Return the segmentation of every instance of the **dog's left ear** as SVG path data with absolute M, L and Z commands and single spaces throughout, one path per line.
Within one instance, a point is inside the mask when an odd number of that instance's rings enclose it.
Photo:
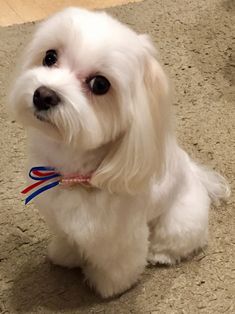
M 144 67 L 145 68 L 144 75 L 144 81 L 149 101 L 150 110 L 153 117 L 153 121 L 157 134 L 159 131 L 159 126 L 165 132 L 170 130 L 171 119 L 170 108 L 170 89 L 169 82 L 165 73 L 163 69 L 158 60 L 158 53 L 151 40 L 148 35 L 138 35 L 146 52 L 144 59 L 145 64 Z
M 169 129 L 168 123 L 169 91 L 168 81 L 164 72 L 157 60 L 155 55 L 156 53 L 155 48 L 147 36 L 143 35 L 139 35 L 139 39 L 141 43 L 142 53 L 139 62 L 141 75 L 135 81 L 135 85 L 129 105 L 131 113 L 131 120 L 130 127 L 119 141 L 113 147 L 101 164 L 92 180 L 92 184 L 101 188 L 106 188 L 112 192 L 124 192 L 134 194 L 146 188 L 150 183 L 152 177 L 160 178 L 164 171 L 165 161 L 165 149 L 167 133 Z

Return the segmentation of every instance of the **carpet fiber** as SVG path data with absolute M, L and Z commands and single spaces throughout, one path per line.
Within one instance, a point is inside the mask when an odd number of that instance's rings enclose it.
M 25 136 L 22 128 L 8 118 L 6 111 L 6 88 L 17 58 L 34 27 L 33 23 L 0 29 L 0 100 L 0 143 L 1 149 L 0 172 L 0 313 L 167 313 L 235 313 L 233 308 L 235 266 L 234 235 L 234 195 L 226 204 L 222 204 L 217 208 L 211 208 L 210 217 L 210 234 L 209 247 L 191 260 L 172 267 L 148 267 L 137 285 L 119 298 L 103 301 L 89 290 L 83 282 L 84 278 L 79 270 L 68 270 L 53 266 L 46 260 L 46 247 L 50 236 L 44 223 L 33 205 L 25 207 L 19 192 L 25 185 L 24 175 L 25 153 Z M 177 118 L 177 130 L 179 142 L 194 158 L 214 168 L 227 177 L 231 185 L 234 186 L 234 168 L 235 162 L 234 141 L 235 137 L 234 91 L 232 87 L 232 71 L 234 64 L 232 57 L 232 25 L 234 25 L 234 5 L 233 1 L 209 0 L 179 0 L 148 0 L 141 3 L 112 8 L 109 12 L 138 31 L 149 33 L 158 47 L 165 68 L 171 78 L 175 93 L 173 105 Z

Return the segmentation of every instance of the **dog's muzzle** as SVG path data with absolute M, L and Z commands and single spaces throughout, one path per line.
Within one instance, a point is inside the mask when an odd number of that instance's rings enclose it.
M 51 89 L 45 86 L 41 86 L 35 90 L 33 97 L 33 103 L 37 111 L 45 111 L 53 107 L 57 106 L 60 102 L 61 100 L 57 93 Z

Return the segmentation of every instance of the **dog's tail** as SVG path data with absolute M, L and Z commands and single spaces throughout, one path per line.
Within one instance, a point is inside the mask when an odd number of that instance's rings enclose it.
M 221 199 L 225 199 L 225 200 L 229 197 L 231 192 L 230 189 L 229 185 L 227 181 L 223 176 L 218 173 L 203 166 L 196 165 L 196 166 L 194 170 L 197 176 L 208 192 L 209 195 L 212 201 L 216 204 Z

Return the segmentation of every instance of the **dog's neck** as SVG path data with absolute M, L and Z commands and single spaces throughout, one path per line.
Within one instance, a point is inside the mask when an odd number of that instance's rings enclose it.
M 58 169 L 60 173 L 66 175 L 72 173 L 79 173 L 83 175 L 94 172 L 99 166 L 105 157 L 109 150 L 111 144 L 107 144 L 93 150 L 85 151 L 85 152 L 80 150 L 58 142 L 40 133 L 34 132 L 29 137 L 29 146 L 31 159 L 30 162 L 31 166 L 49 166 Z

